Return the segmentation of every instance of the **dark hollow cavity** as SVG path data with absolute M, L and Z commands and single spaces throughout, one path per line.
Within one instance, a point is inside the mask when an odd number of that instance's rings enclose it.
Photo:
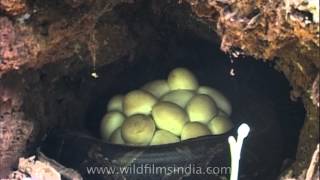
M 159 149 L 145 148 L 124 148 L 99 141 L 99 130 L 100 121 L 105 112 L 108 101 L 113 95 L 122 94 L 138 88 L 150 81 L 158 79 L 165 79 L 170 71 L 177 67 L 185 67 L 194 72 L 200 84 L 210 86 L 219 90 L 229 99 L 233 107 L 232 119 L 236 125 L 247 122 L 251 127 L 250 136 L 245 140 L 240 167 L 240 179 L 276 179 L 285 160 L 294 158 L 300 129 L 303 123 L 305 112 L 301 102 L 293 102 L 289 99 L 291 88 L 284 76 L 275 70 L 272 63 L 259 61 L 249 57 L 235 59 L 233 63 L 228 55 L 222 53 L 217 45 L 188 34 L 176 35 L 174 40 L 168 40 L 157 48 L 143 49 L 132 62 L 125 59 L 98 69 L 99 79 L 94 79 L 89 76 L 90 69 L 86 69 L 81 72 L 59 80 L 55 85 L 68 86 L 62 88 L 62 93 L 70 93 L 74 99 L 62 107 L 70 110 L 65 110 L 64 118 L 78 118 L 82 123 L 83 130 L 91 137 L 65 131 L 52 132 L 48 139 L 42 143 L 42 151 L 49 156 L 70 167 L 80 169 L 84 176 L 88 179 L 95 177 L 102 179 L 106 176 L 90 176 L 85 172 L 84 165 L 88 165 L 88 161 L 93 164 L 108 165 L 102 162 L 98 162 L 97 158 L 92 158 L 92 149 L 99 147 L 99 151 L 94 152 L 110 159 L 126 154 L 133 151 L 141 151 L 145 152 L 136 160 L 136 163 L 149 162 L 157 163 L 152 158 L 154 154 L 167 158 L 159 164 L 169 166 L 176 162 L 169 158 L 176 156 L 176 149 L 182 148 L 195 153 L 204 152 L 201 157 L 190 157 L 190 163 L 203 164 L 209 151 L 217 154 L 209 164 L 213 166 L 220 165 L 228 165 L 230 161 L 228 145 L 226 136 L 218 141 L 214 138 L 202 138 L 180 144 L 164 145 Z M 60 129 L 68 129 L 72 132 L 81 130 L 73 128 L 71 124 L 60 127 Z M 206 178 L 195 175 L 184 179 Z M 141 179 L 141 176 L 132 175 L 131 178 Z M 234 69 L 235 75 L 230 74 L 231 69 Z M 64 99 L 62 98 L 58 101 L 63 104 Z M 75 103 L 83 107 L 74 107 Z M 154 179 L 160 179 L 155 174 Z M 86 108 L 85 112 L 78 112 Z M 207 177 L 212 179 L 212 175 Z

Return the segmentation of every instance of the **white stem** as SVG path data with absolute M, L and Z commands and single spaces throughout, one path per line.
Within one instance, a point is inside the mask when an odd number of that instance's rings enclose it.
M 250 130 L 249 126 L 246 124 L 241 124 L 238 129 L 238 133 L 237 142 L 233 136 L 230 136 L 228 139 L 229 144 L 230 148 L 231 156 L 231 171 L 230 180 L 238 180 L 239 163 L 241 152 L 243 141 L 248 135 Z

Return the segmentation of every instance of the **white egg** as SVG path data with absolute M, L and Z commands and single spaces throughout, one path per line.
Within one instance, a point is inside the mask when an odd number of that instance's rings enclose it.
M 111 111 L 104 115 L 104 116 L 102 119 L 100 127 L 101 136 L 104 140 L 108 140 L 112 133 L 118 128 L 122 125 L 125 120 L 125 116 L 121 112 L 115 111 Z
M 168 102 L 158 102 L 153 108 L 152 113 L 152 117 L 153 117 L 157 127 L 160 129 L 169 131 L 175 135 L 180 136 L 182 129 L 184 125 L 188 120 L 188 117 L 186 113 L 182 108 L 175 104 Z
M 157 101 L 157 99 L 151 94 L 145 91 L 141 90 L 135 90 L 130 92 L 124 96 L 123 105 L 123 110 L 126 115 L 129 116 L 136 114 L 142 114 L 149 115 L 151 112 L 153 106 Z
M 210 96 L 215 102 L 219 109 L 220 109 L 224 112 L 230 116 L 232 112 L 232 107 L 229 101 L 222 93 L 215 89 L 210 87 L 204 86 L 200 86 L 198 90 L 198 93 L 201 94 L 205 94 Z
M 190 121 L 192 121 L 201 122 L 205 124 L 210 121 L 213 117 L 217 115 L 218 111 L 218 110 L 214 101 L 207 95 L 201 94 L 197 94 L 190 100 L 186 107 L 186 110 L 189 116 Z
M 198 82 L 196 78 L 193 74 L 192 72 L 185 68 L 176 68 L 169 73 L 168 79 L 168 83 L 171 90 L 177 90 L 181 89 L 192 90 L 196 90 L 198 87 Z

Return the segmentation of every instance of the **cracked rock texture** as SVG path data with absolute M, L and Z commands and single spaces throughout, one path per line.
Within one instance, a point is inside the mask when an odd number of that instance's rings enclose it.
M 260 0 L 256 1 L 248 0 L 184 0 L 189 3 L 194 13 L 209 25 L 213 26 L 221 37 L 221 49 L 226 52 L 240 51 L 245 54 L 254 56 L 258 59 L 273 60 L 276 62 L 276 68 L 285 74 L 293 88 L 292 93 L 292 99 L 302 97 L 307 113 L 304 126 L 301 132 L 297 155 L 297 160 L 288 172 L 293 172 L 292 177 L 297 177 L 305 172 L 310 162 L 313 153 L 318 142 L 319 132 L 319 95 L 318 87 L 314 85 L 319 83 L 320 56 L 319 49 L 319 2 L 313 1 L 283 1 L 279 0 L 275 1 Z
M 57 80 L 71 71 L 76 72 L 86 67 L 101 66 L 129 55 L 136 43 L 128 36 L 127 26 L 111 11 L 115 6 L 126 1 L 99 1 L 92 3 L 88 1 L 72 1 L 79 6 L 84 5 L 83 12 L 72 10 L 70 5 L 71 1 L 66 2 L 50 1 L 34 1 L 30 18 L 22 22 L 9 16 L 0 16 L 0 145 L 0 177 L 4 176 L 17 163 L 18 157 L 23 155 L 36 142 L 41 138 L 49 127 L 68 123 L 75 127 L 80 126 L 77 122 L 63 122 L 65 117 L 61 116 L 65 112 L 54 112 L 47 103 L 51 99 L 62 107 L 69 101 L 59 102 L 64 98 L 57 94 L 65 90 L 55 88 Z M 98 21 L 101 16 L 108 23 L 99 23 Z M 36 72 L 32 70 L 42 68 L 47 70 Z M 45 68 L 45 64 L 51 64 L 50 68 Z M 74 107 L 83 105 L 75 102 Z M 42 86 L 35 86 L 38 82 Z M 62 7 L 66 9 L 62 13 Z M 24 112 L 34 112 L 28 114 Z
M 0 3 L 0 11 L 2 11 L 7 14 L 10 15 L 14 16 L 19 15 L 27 11 L 27 5 L 26 0 L 1 0 Z

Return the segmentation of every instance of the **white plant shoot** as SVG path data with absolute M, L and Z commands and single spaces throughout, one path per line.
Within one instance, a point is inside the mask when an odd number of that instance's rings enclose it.
M 243 141 L 248 135 L 250 130 L 250 127 L 246 124 L 244 123 L 240 125 L 237 131 L 237 141 L 233 136 L 229 136 L 228 140 L 230 148 L 231 156 L 231 173 L 230 180 L 238 180 L 239 163 L 240 157 Z

